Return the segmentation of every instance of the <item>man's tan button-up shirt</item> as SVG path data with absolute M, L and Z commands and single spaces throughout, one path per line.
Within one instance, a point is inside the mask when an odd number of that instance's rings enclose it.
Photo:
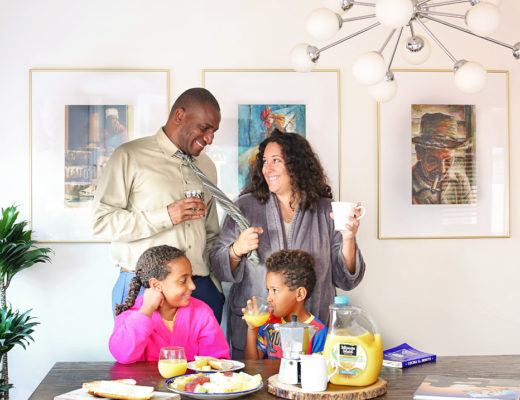
M 164 244 L 174 246 L 184 251 L 192 264 L 193 274 L 205 276 L 209 274 L 207 251 L 219 232 L 217 212 L 215 201 L 211 194 L 202 184 L 191 168 L 174 155 L 178 149 L 166 135 L 161 128 L 155 135 L 127 142 L 116 149 L 104 168 L 95 195 L 93 207 L 93 225 L 94 233 L 111 241 L 111 252 L 115 263 L 121 267 L 133 270 L 140 255 L 148 248 Z M 187 221 L 173 225 L 166 207 L 173 202 L 184 198 L 185 190 L 204 190 L 204 199 L 208 207 L 205 219 Z M 212 182 L 217 183 L 216 167 L 207 155 L 202 154 L 195 158 L 195 163 L 208 177 Z

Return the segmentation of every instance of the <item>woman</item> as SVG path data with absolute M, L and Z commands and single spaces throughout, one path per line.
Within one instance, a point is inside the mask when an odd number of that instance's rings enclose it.
M 348 231 L 335 231 L 331 213 L 332 192 L 318 158 L 305 138 L 295 133 L 283 133 L 275 129 L 271 136 L 260 144 L 256 161 L 251 170 L 251 183 L 243 192 L 236 203 L 250 222 L 252 227 L 240 233 L 232 218 L 226 217 L 219 237 L 210 252 L 211 270 L 221 280 L 233 283 L 229 294 L 228 335 L 231 339 L 233 358 L 242 359 L 247 327 L 242 318 L 242 309 L 251 296 L 265 297 L 265 261 L 272 253 L 284 249 L 299 249 L 307 251 L 314 257 L 317 278 L 316 287 L 306 305 L 309 311 L 327 324 L 328 318 L 328 307 L 333 301 L 336 286 L 347 291 L 354 288 L 363 278 L 365 265 L 355 239 L 359 224 L 358 218 L 351 218 L 348 222 Z M 257 266 L 247 259 L 247 253 L 257 249 L 261 263 Z

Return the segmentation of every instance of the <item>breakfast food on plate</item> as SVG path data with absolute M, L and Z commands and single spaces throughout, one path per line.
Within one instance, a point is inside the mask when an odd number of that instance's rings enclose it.
M 228 370 L 234 367 L 234 363 L 230 361 L 226 360 L 221 360 L 213 357 L 207 356 L 195 356 L 194 367 L 199 370 L 205 371 L 218 370 Z
M 88 382 L 83 384 L 83 388 L 87 390 L 90 395 L 97 397 L 124 400 L 147 400 L 151 399 L 154 388 L 153 386 L 145 386 L 137 385 L 135 380 L 131 379 L 120 379 L 122 380 L 104 381 L 105 380 Z
M 170 384 L 171 388 L 181 391 L 196 393 L 230 393 L 246 391 L 256 389 L 261 386 L 262 382 L 261 374 L 258 374 L 253 376 L 243 372 L 237 373 L 229 372 L 219 373 L 206 374 L 203 373 L 188 375 L 177 378 Z

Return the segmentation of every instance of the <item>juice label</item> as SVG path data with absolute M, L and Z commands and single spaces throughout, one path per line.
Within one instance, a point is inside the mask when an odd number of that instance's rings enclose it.
M 339 343 L 332 349 L 331 356 L 334 366 L 338 368 L 337 373 L 346 377 L 350 376 L 354 377 L 362 373 L 366 369 L 367 363 L 367 354 L 363 347 L 355 344 Z

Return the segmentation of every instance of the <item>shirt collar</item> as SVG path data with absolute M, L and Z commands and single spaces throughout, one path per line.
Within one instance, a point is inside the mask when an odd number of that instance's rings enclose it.
M 314 318 L 314 316 L 311 312 L 310 315 L 304 322 L 303 320 L 303 323 L 308 324 L 310 324 Z M 282 324 L 284 324 L 288 322 L 291 322 L 289 321 L 285 321 L 285 319 L 283 318 L 281 318 Z
M 164 129 L 160 128 L 157 133 L 156 135 L 157 141 L 159 145 L 165 154 L 171 157 L 173 157 L 175 154 L 179 149 L 168 137 L 164 131 Z

